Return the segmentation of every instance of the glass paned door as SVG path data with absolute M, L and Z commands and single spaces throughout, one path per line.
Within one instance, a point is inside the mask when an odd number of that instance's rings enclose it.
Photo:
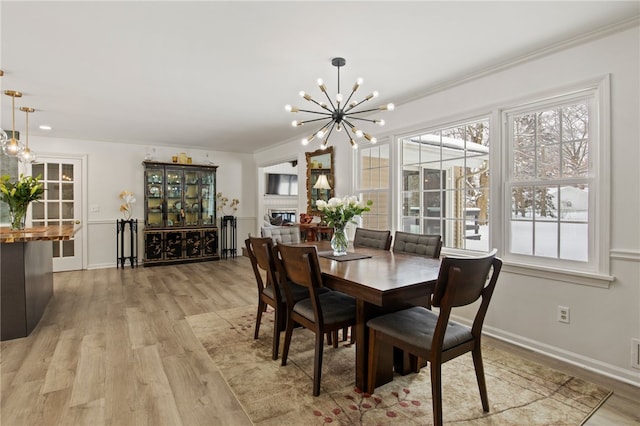
M 40 176 L 45 186 L 45 192 L 43 200 L 32 204 L 31 216 L 32 226 L 36 227 L 41 226 L 70 225 L 79 224 L 82 215 L 81 202 L 82 187 L 81 174 L 82 160 L 75 159 L 39 158 L 44 162 L 33 164 L 31 172 L 33 176 Z M 53 241 L 53 271 L 77 270 L 82 269 L 82 228 L 72 239 L 64 241 Z

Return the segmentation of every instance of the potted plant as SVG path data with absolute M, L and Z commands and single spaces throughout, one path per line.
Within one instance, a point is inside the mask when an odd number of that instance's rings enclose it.
M 348 239 L 345 228 L 348 223 L 355 223 L 355 217 L 360 215 L 364 212 L 369 212 L 373 203 L 370 199 L 365 203 L 361 202 L 356 196 L 347 196 L 341 199 L 335 197 L 326 202 L 319 199 L 316 204 L 319 211 L 322 212 L 325 221 L 334 228 L 334 233 L 331 242 L 331 246 L 334 252 L 334 256 L 342 256 L 347 254 Z
M 5 202 L 9 207 L 10 212 L 11 230 L 20 230 L 24 229 L 27 209 L 31 202 L 41 199 L 44 193 L 44 187 L 40 180 L 41 176 L 33 177 L 20 174 L 19 180 L 12 182 L 10 175 L 3 175 L 0 181 L 0 200 Z

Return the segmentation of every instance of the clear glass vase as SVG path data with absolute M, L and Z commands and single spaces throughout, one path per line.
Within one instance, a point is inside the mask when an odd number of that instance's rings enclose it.
M 10 214 L 11 230 L 22 230 L 25 228 L 26 212 L 27 214 L 28 203 L 24 204 L 17 204 L 10 207 Z
M 347 254 L 348 240 L 347 235 L 345 231 L 345 225 L 340 225 L 334 224 L 334 231 L 333 235 L 331 239 L 331 246 L 333 250 L 333 256 L 343 256 Z

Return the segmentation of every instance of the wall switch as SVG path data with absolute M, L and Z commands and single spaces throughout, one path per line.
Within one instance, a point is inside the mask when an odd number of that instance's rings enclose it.
M 636 339 L 632 338 L 631 341 L 631 367 L 636 369 L 640 369 L 640 339 Z
M 92 204 L 90 207 L 90 212 L 92 213 L 96 213 L 100 212 L 100 206 L 96 204 Z
M 570 323 L 570 307 L 558 306 L 557 315 L 557 319 L 559 322 L 566 323 Z

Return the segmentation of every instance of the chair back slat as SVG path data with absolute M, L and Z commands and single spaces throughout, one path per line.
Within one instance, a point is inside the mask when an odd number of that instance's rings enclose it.
M 439 258 L 442 245 L 441 235 L 416 234 L 400 231 L 396 231 L 394 241 L 393 252 L 406 253 L 435 258 Z
M 273 244 L 271 238 L 250 237 L 245 240 L 245 246 L 253 268 L 259 292 L 264 291 L 265 284 L 263 281 L 261 270 L 266 273 L 267 285 L 271 284 L 273 281 L 275 269 L 271 256 L 271 249 Z
M 470 304 L 476 301 L 482 294 L 485 287 L 494 262 L 496 250 L 483 257 L 467 258 L 460 258 L 444 257 L 442 261 L 432 300 L 433 306 L 441 306 L 444 295 L 450 282 L 449 278 L 450 270 L 455 267 L 459 268 L 460 270 L 456 277 L 456 286 L 455 297 L 450 301 L 452 307 L 462 306 Z M 495 269 L 492 275 L 496 275 Z
M 357 227 L 355 232 L 353 244 L 354 247 L 369 247 L 377 249 L 388 250 L 390 249 L 392 240 L 391 231 L 374 230 Z

